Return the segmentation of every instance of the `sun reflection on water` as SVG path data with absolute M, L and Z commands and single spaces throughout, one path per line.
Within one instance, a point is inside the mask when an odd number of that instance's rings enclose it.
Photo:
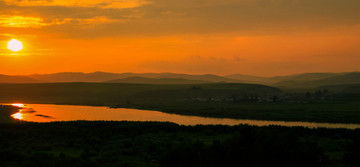
M 12 103 L 11 105 L 19 108 L 19 112 L 16 113 L 11 115 L 12 118 L 20 120 L 24 119 L 24 116 L 22 112 L 26 105 L 22 103 Z
M 26 106 L 25 105 L 21 103 L 12 103 L 14 104 L 10 104 L 13 106 L 22 108 Z
M 156 111 L 129 109 L 122 108 L 116 109 L 110 109 L 106 107 L 77 106 L 65 105 L 32 104 L 23 104 L 19 105 L 15 103 L 18 106 L 24 106 L 19 108 L 18 107 L 18 112 L 10 116 L 17 120 L 29 122 L 43 122 L 66 121 L 86 120 L 91 121 L 146 121 L 167 122 L 171 122 L 183 125 L 231 125 L 229 126 L 243 124 L 254 126 L 279 126 L 296 127 L 319 128 L 335 128 L 358 129 L 360 128 L 360 124 L 347 124 L 325 123 L 303 122 L 272 121 L 253 120 L 218 118 L 213 118 L 193 116 L 189 116 L 170 114 Z
M 17 113 L 16 113 L 12 115 L 11 116 L 16 119 L 20 120 L 23 119 L 23 114 L 19 112 Z

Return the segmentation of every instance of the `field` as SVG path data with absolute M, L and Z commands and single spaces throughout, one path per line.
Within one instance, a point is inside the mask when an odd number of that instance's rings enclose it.
M 245 167 L 258 166 L 293 166 L 297 167 L 312 166 L 356 166 L 360 165 L 358 158 L 360 154 L 360 130 L 291 128 L 281 127 L 254 127 L 241 125 L 237 126 L 181 126 L 170 123 L 142 122 L 89 122 L 79 121 L 77 122 L 31 123 L 0 124 L 0 166 L 47 166 L 155 166 L 175 167 L 196 166 L 229 166 L 235 163 Z

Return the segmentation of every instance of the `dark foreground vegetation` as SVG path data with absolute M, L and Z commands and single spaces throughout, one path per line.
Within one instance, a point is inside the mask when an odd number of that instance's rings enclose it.
M 77 122 L 29 123 L 0 124 L 0 167 L 29 166 L 39 167 L 64 166 L 132 166 L 137 167 L 141 166 L 198 167 L 236 166 L 251 167 L 255 166 L 302 167 L 333 166 L 359 166 L 360 146 L 360 130 L 291 128 L 274 126 L 270 127 L 232 126 L 181 126 L 171 123 L 143 122 L 88 122 L 81 121 Z
M 13 106 L 7 105 L 0 105 L 0 123 L 12 123 L 19 122 L 11 118 L 11 115 L 14 114 L 19 111 L 19 108 Z
M 98 166 L 169 167 L 202 167 L 235 166 L 252 167 L 257 166 L 300 167 L 359 166 L 360 146 L 360 129 L 355 130 L 337 129 L 312 129 L 297 127 L 282 127 L 278 126 L 260 127 L 242 125 L 230 126 L 215 125 L 211 126 L 182 126 L 172 123 L 148 122 L 124 122 L 90 121 L 59 122 L 47 123 L 32 123 L 13 120 L 9 115 L 16 112 L 18 108 L 11 106 L 0 106 L 0 166 L 4 167 L 29 166 L 39 167 L 64 166 L 86 166 L 94 167 Z
M 43 84 L 0 84 L 0 102 L 44 103 L 53 104 L 87 105 L 98 106 L 107 106 L 123 108 L 132 108 L 156 110 L 171 113 L 212 117 L 237 118 L 248 119 L 271 120 L 303 121 L 324 122 L 355 123 L 360 123 L 360 93 L 356 91 L 359 86 L 354 85 L 350 86 L 340 86 L 324 87 L 317 89 L 294 91 L 283 91 L 277 88 L 262 85 L 250 84 L 233 84 L 225 83 L 178 85 L 158 85 L 136 84 L 89 83 L 45 83 Z

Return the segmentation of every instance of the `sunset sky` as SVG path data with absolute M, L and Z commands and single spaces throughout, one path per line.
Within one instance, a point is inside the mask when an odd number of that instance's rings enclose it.
M 354 0 L 86 0 L 82 1 L 68 0 L 0 0 L 0 74 L 19 75 L 38 73 L 73 72 L 92 72 L 96 71 L 117 72 L 172 72 L 196 74 L 210 73 L 223 75 L 237 73 L 265 76 L 283 75 L 306 72 L 331 72 L 360 71 L 360 0 Z M 21 52 L 13 52 L 7 49 L 7 42 L 12 39 L 16 39 L 23 42 L 24 48 Z

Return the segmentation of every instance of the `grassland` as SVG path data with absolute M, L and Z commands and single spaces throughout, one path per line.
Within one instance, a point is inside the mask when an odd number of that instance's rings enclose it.
M 285 167 L 289 166 L 300 167 L 308 166 L 313 167 L 324 166 L 356 166 L 360 165 L 358 158 L 360 147 L 360 130 L 291 128 L 281 127 L 219 126 L 181 126 L 170 123 L 144 122 L 89 122 L 80 121 L 76 122 L 30 123 L 0 124 L 0 166 L 4 167 L 29 166 L 43 167 L 62 166 L 124 166 L 135 167 L 148 166 L 153 167 L 162 166 L 166 167 L 219 166 L 231 166 L 235 163 L 245 167 L 260 166 L 274 166 Z

